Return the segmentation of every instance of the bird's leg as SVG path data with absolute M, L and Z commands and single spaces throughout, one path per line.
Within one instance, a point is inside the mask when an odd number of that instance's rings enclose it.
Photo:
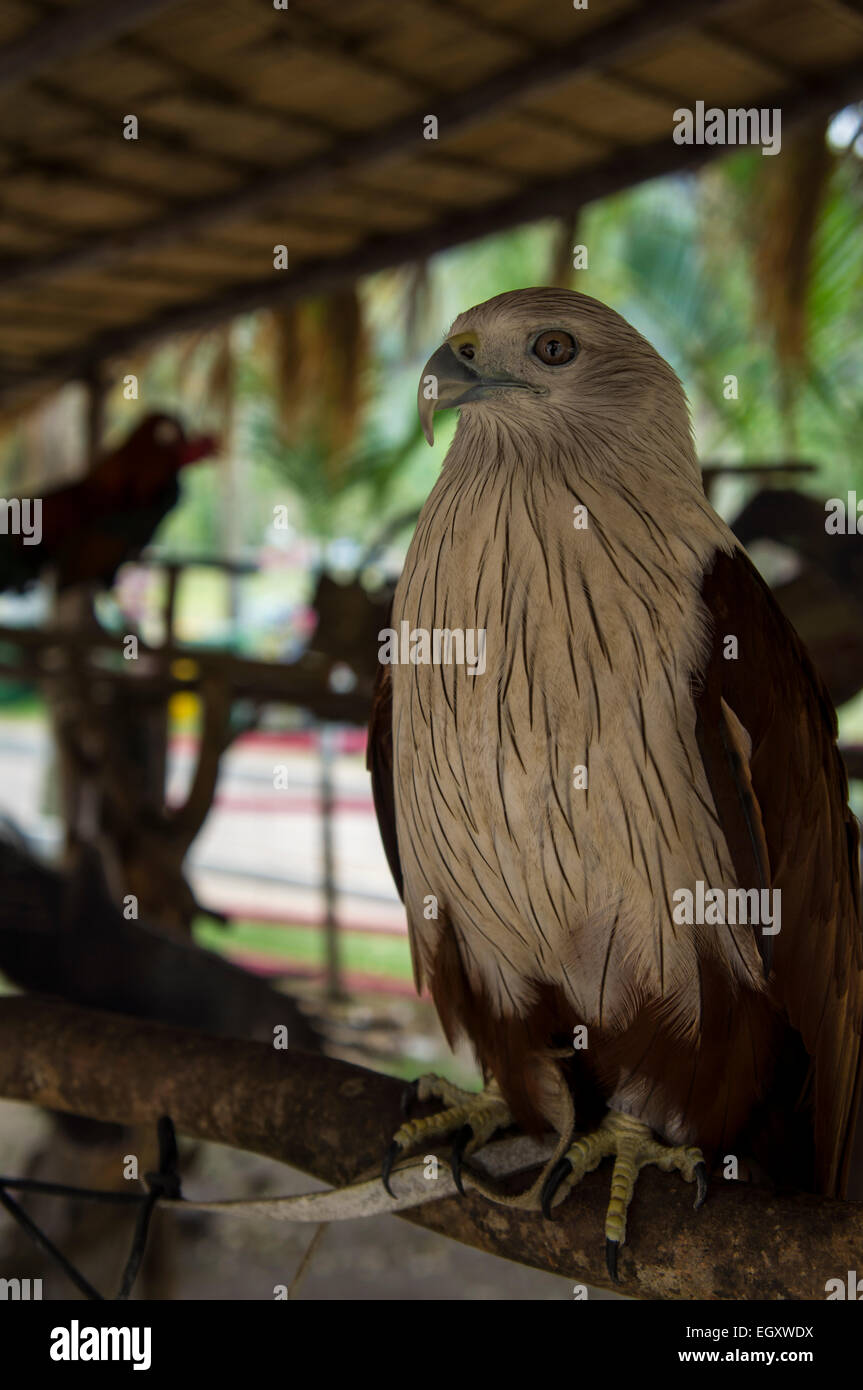
M 484 1145 L 498 1129 L 505 1128 L 513 1123 L 511 1113 L 495 1081 L 491 1081 L 481 1092 L 467 1091 L 438 1076 L 426 1074 L 410 1085 L 403 1099 L 403 1113 L 407 1115 L 412 1102 L 436 1099 L 443 1102 L 445 1108 L 432 1115 L 416 1119 L 406 1119 L 394 1136 L 383 1161 L 382 1178 L 387 1191 L 392 1195 L 389 1178 L 394 1162 L 422 1146 L 436 1145 L 447 1139 L 452 1139 L 451 1164 L 454 1179 L 460 1192 L 464 1194 L 461 1172 L 462 1160 Z
M 550 1164 L 545 1176 L 542 1193 L 542 1209 L 548 1218 L 555 1198 L 562 1201 L 568 1190 L 599 1165 L 606 1156 L 614 1155 L 610 1200 L 607 1208 L 605 1226 L 607 1268 L 612 1279 L 617 1281 L 617 1259 L 619 1247 L 625 1242 L 627 1212 L 640 1170 L 651 1163 L 666 1171 L 679 1171 L 686 1181 L 698 1184 L 694 1208 L 702 1206 L 707 1192 L 707 1169 L 701 1150 L 690 1146 L 669 1146 L 655 1139 L 648 1125 L 625 1113 L 610 1110 L 596 1130 L 576 1140 L 564 1155 Z

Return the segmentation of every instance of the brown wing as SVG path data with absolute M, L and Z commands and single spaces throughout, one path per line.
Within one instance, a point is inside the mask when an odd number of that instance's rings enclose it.
M 393 771 L 392 698 L 392 678 L 390 665 L 379 665 L 374 691 L 368 732 L 367 767 L 371 774 L 373 798 L 378 822 L 389 866 L 399 894 L 403 899 L 403 880 L 396 831 Z
M 817 1185 L 826 1194 L 842 1193 L 846 1186 L 861 1084 L 861 1027 L 863 1023 L 863 963 L 857 823 L 847 804 L 847 779 L 836 745 L 836 718 L 829 696 L 798 638 L 744 551 L 718 555 L 702 586 L 702 598 L 713 620 L 712 649 L 696 683 L 697 729 L 700 749 L 741 887 L 781 888 L 781 932 L 772 938 L 759 937 L 766 971 L 771 971 L 774 996 L 801 1037 L 814 1067 L 814 1135 Z M 724 658 L 725 638 L 738 638 L 737 660 Z

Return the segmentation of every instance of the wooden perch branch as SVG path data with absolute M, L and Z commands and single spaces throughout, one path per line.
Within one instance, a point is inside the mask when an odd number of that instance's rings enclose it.
M 140 1124 L 170 1113 L 179 1132 L 273 1157 L 333 1185 L 348 1182 L 376 1163 L 398 1122 L 402 1082 L 327 1057 L 277 1051 L 265 1044 L 235 1041 L 66 1005 L 52 1000 L 24 996 L 0 1000 L 0 1096 L 107 1121 Z M 621 1263 L 622 1291 L 646 1299 L 824 1299 L 826 1281 L 859 1267 L 863 1245 L 863 1205 L 800 1195 L 773 1197 L 763 1189 L 714 1180 L 705 1209 L 693 1212 L 691 1189 L 676 1179 L 648 1169 L 639 1181 Z M 583 1282 L 609 1287 L 603 1261 L 603 1221 L 610 1177 L 606 1166 L 589 1176 L 549 1222 L 537 1214 L 498 1207 L 476 1195 L 430 1203 L 400 1216 L 482 1250 Z
M 232 741 L 230 726 L 232 703 L 227 680 L 209 676 L 201 682 L 201 695 L 203 699 L 203 727 L 199 743 L 197 760 L 190 788 L 182 806 L 165 814 L 166 827 L 170 826 L 171 838 L 184 858 L 203 825 L 212 806 L 217 786 L 222 757 Z
M 74 662 L 108 686 L 119 686 L 127 700 L 151 701 L 185 690 L 200 690 L 207 680 L 227 682 L 233 697 L 298 705 L 324 720 L 365 725 L 371 704 L 371 682 L 360 681 L 354 690 L 339 693 L 328 686 L 326 674 L 302 658 L 289 664 L 238 657 L 231 653 L 182 645 L 171 646 L 171 661 L 187 660 L 195 668 L 195 675 L 177 677 L 163 670 L 161 648 L 151 648 L 139 640 L 139 662 L 123 661 L 123 639 L 91 629 L 19 629 L 0 626 L 0 646 L 14 647 L 20 655 L 13 662 L 0 655 L 0 676 L 37 680 L 65 673 Z

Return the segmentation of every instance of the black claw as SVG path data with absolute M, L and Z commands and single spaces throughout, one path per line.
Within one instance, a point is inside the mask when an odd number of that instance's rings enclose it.
M 606 1264 L 609 1275 L 614 1283 L 619 1283 L 618 1270 L 618 1254 L 620 1242 L 610 1238 L 606 1238 L 605 1250 L 606 1258 Z
M 406 1086 L 402 1092 L 401 1097 L 400 1106 L 402 1118 L 406 1119 L 409 1117 L 418 1095 L 419 1080 L 415 1079 Z
M 555 1195 L 562 1182 L 569 1176 L 573 1169 L 573 1165 L 567 1157 L 563 1156 L 558 1161 L 547 1177 L 541 1193 L 541 1203 L 542 1211 L 547 1220 L 552 1218 L 552 1203 Z
M 400 1152 L 400 1145 L 395 1141 L 393 1141 L 386 1152 L 383 1159 L 382 1165 L 381 1176 L 383 1184 L 390 1197 L 395 1198 L 395 1194 L 391 1188 L 389 1180 L 393 1165 Z
M 694 1203 L 694 1209 L 698 1210 L 703 1204 L 706 1199 L 708 1190 L 708 1177 L 706 1165 L 703 1161 L 696 1165 L 695 1172 L 697 1187 L 696 1197 Z
M 451 1154 L 451 1164 L 452 1174 L 458 1191 L 462 1196 L 466 1196 L 462 1175 L 462 1163 L 466 1148 L 474 1136 L 474 1130 L 470 1124 L 465 1124 L 454 1135 Z

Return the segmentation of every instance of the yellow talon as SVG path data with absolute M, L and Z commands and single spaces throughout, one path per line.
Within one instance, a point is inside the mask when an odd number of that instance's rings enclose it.
M 649 1127 L 631 1116 L 611 1110 L 595 1131 L 578 1139 L 564 1156 L 551 1165 L 545 1177 L 542 1192 L 542 1209 L 548 1218 L 556 1196 L 561 1201 L 568 1190 L 599 1165 L 606 1156 L 615 1155 L 605 1226 L 607 1268 L 613 1280 L 617 1282 L 617 1251 L 625 1241 L 627 1214 L 640 1170 L 651 1163 L 666 1172 L 677 1171 L 688 1181 L 697 1183 L 696 1208 L 700 1207 L 706 1197 L 707 1185 L 706 1167 L 701 1150 L 692 1146 L 669 1146 L 655 1139 Z
M 451 1166 L 458 1190 L 463 1193 L 461 1166 L 463 1159 L 485 1144 L 498 1129 L 508 1127 L 513 1121 L 508 1107 L 494 1080 L 481 1092 L 467 1091 L 442 1078 L 426 1074 L 415 1083 L 413 1093 L 418 1101 L 437 1099 L 444 1102 L 444 1109 L 435 1114 L 406 1121 L 396 1132 L 383 1161 L 382 1178 L 387 1191 L 393 1195 L 389 1180 L 393 1164 L 421 1144 L 431 1145 L 452 1138 Z

